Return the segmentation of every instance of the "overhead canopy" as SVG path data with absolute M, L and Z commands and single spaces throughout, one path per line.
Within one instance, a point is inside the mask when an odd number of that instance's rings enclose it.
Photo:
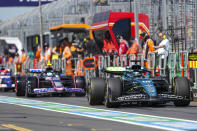
M 82 30 L 90 30 L 91 28 L 91 26 L 86 24 L 62 24 L 64 25 L 55 26 L 50 28 L 51 31 L 56 30 L 65 29 L 69 31 Z
M 50 30 L 52 34 L 52 38 L 57 39 L 59 41 L 65 37 L 65 34 L 70 33 L 78 34 L 79 35 L 78 38 L 79 36 L 82 40 L 83 39 L 86 37 L 90 37 L 91 40 L 93 38 L 91 30 L 91 26 L 86 24 L 62 24 L 64 25 L 55 26 L 50 28 Z M 83 38 L 80 37 L 85 37 Z

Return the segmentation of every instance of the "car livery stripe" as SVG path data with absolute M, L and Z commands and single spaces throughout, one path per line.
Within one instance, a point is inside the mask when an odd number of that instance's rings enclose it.
M 0 84 L 0 88 L 3 87 L 9 87 L 7 88 L 12 87 L 14 88 L 15 86 L 15 84 L 11 84 L 11 86 L 7 86 L 7 84 Z
M 182 119 L 173 118 L 156 116 L 150 115 L 141 114 L 124 112 L 109 110 L 92 108 L 88 107 L 78 106 L 65 104 L 50 102 L 39 101 L 35 100 L 19 98 L 10 97 L 4 96 L 0 96 L 0 103 L 4 103 L 17 105 L 27 107 L 51 111 L 58 112 L 75 115 L 84 116 L 92 118 L 107 120 L 125 123 L 135 125 L 148 127 L 160 129 L 175 131 L 181 131 L 188 130 L 192 131 L 193 130 L 197 130 L 197 121 L 194 121 Z

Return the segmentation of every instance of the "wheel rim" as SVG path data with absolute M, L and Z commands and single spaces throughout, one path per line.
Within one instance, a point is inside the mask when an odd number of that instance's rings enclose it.
M 108 85 L 107 83 L 107 87 L 105 95 L 105 106 L 109 106 L 110 102 L 111 104 L 112 99 L 110 90 Z

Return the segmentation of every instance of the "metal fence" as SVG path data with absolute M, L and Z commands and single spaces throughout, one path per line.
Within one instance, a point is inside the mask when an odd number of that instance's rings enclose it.
M 85 69 L 83 65 L 83 60 L 79 58 L 71 58 L 72 64 L 71 70 L 74 76 L 75 75 L 85 75 L 86 80 L 87 80 L 93 77 L 111 77 L 106 75 L 106 74 L 102 72 L 102 69 L 111 66 L 130 67 L 135 64 L 139 65 L 143 68 L 148 68 L 152 73 L 152 77 L 154 77 L 156 73 L 155 70 L 159 70 L 159 72 L 156 72 L 158 73 L 162 76 L 169 76 L 169 81 L 172 82 L 171 79 L 177 76 L 184 76 L 189 78 L 189 80 L 191 76 L 187 73 L 191 70 L 188 66 L 188 53 L 187 51 L 183 51 L 178 53 L 172 52 L 169 53 L 168 57 L 163 57 L 165 56 L 161 55 L 158 56 L 153 53 L 149 54 L 147 60 L 145 60 L 143 54 L 133 55 L 125 55 L 117 56 L 101 55 L 97 57 L 93 57 L 94 61 L 94 64 L 97 64 L 98 66 L 95 65 L 96 68 L 92 69 Z M 47 62 L 41 61 L 29 60 L 22 64 L 22 70 L 21 72 L 17 72 L 18 65 L 14 64 L 5 64 L 4 66 L 9 69 L 11 69 L 13 73 L 18 74 L 22 74 L 24 75 L 26 70 L 29 69 L 37 68 L 41 69 L 46 68 Z M 50 61 L 54 70 L 61 71 L 62 73 L 66 73 L 68 69 L 67 64 L 68 66 L 68 64 L 67 60 L 63 60 L 57 59 L 59 60 L 54 60 Z M 196 74 L 197 70 L 194 68 L 195 75 L 194 80 L 194 88 L 197 88 L 196 85 Z

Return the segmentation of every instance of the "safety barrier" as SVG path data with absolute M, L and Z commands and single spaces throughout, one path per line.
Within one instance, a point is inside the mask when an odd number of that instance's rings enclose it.
M 166 75 L 166 68 L 167 58 L 163 55 L 159 55 L 159 63 L 160 75 Z
M 178 53 L 173 52 L 169 52 L 168 58 L 167 58 L 163 55 L 156 56 L 155 53 L 149 53 L 148 58 L 147 60 L 144 59 L 143 54 L 133 55 L 123 55 L 119 56 L 115 55 L 111 56 L 107 55 L 100 55 L 96 57 L 94 57 L 94 64 L 98 64 L 98 67 L 93 69 L 84 69 L 83 66 L 82 62 L 83 60 L 79 58 L 71 58 L 70 60 L 72 63 L 71 72 L 72 70 L 73 75 L 84 75 L 85 73 L 85 77 L 88 79 L 92 77 L 103 77 L 106 75 L 105 77 L 110 77 L 110 76 L 103 73 L 102 69 L 109 66 L 120 66 L 124 67 L 127 66 L 131 66 L 135 64 L 137 64 L 147 68 L 152 72 L 152 76 L 154 77 L 157 66 L 160 71 L 160 75 L 168 75 L 168 73 L 169 73 L 170 78 L 170 82 L 172 82 L 171 79 L 178 75 L 179 76 L 188 76 L 188 52 L 186 51 L 182 51 Z M 57 60 L 52 60 L 51 63 L 54 69 L 57 70 L 61 71 L 64 73 L 68 72 L 68 67 L 69 61 L 65 59 L 59 59 Z M 25 69 L 36 68 L 34 67 L 43 69 L 48 62 L 40 61 L 39 62 L 35 64 L 35 60 L 30 60 L 22 64 L 22 72 L 25 72 Z M 16 72 L 16 65 L 14 64 L 5 64 L 5 67 L 10 69 L 14 72 Z M 196 68 L 195 71 L 195 84 L 196 82 L 196 71 L 197 73 Z M 169 68 L 169 72 L 167 72 L 165 71 Z M 90 58 L 92 57 L 91 55 Z
M 155 74 L 155 65 L 156 67 L 155 62 L 156 60 L 154 59 L 156 59 L 155 54 L 156 53 L 149 53 L 147 61 L 148 63 L 148 68 L 152 73 L 153 78 Z M 161 67 L 160 68 L 161 70 Z
M 181 51 L 178 56 L 179 56 L 179 63 L 180 61 L 179 65 L 181 70 L 181 76 L 186 76 L 187 77 L 188 76 L 187 72 L 188 68 L 188 52 L 186 51 Z
M 168 63 L 169 73 L 169 77 L 172 78 L 176 76 L 176 62 L 177 64 L 176 57 L 176 53 L 174 52 L 170 52 L 168 58 Z M 170 78 L 170 83 L 172 83 L 171 79 Z

